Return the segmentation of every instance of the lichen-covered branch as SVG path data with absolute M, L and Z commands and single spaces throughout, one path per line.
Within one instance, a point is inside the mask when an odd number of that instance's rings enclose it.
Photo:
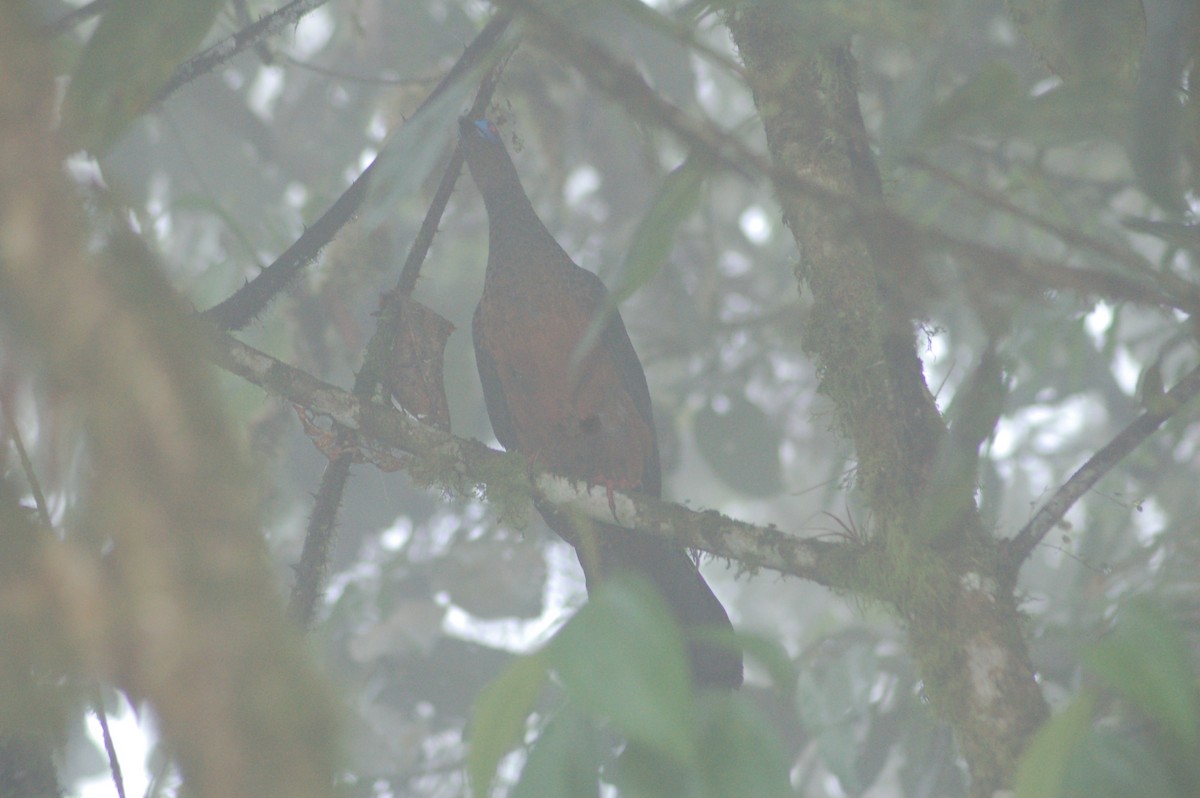
M 397 284 L 377 314 L 376 329 L 367 345 L 363 365 L 355 377 L 354 395 L 366 398 L 374 396 L 384 382 L 403 314 L 403 304 L 400 300 L 411 295 L 463 164 L 461 147 L 456 146 L 416 236 L 411 245 Z M 311 625 L 324 585 L 339 507 L 349 478 L 351 461 L 348 455 L 343 454 L 332 459 L 323 473 L 305 535 L 305 540 L 289 603 L 289 614 L 305 629 Z M 501 64 L 496 64 L 486 73 L 470 110 L 472 118 L 484 115 L 502 71 Z M 508 23 L 502 18 L 490 24 L 490 28 L 502 32 Z M 336 435 L 345 437 L 342 430 L 336 429 Z
M 912 326 L 922 296 L 935 291 L 922 266 L 922 235 L 886 209 L 858 104 L 855 64 L 848 42 L 814 43 L 784 7 L 746 2 L 726 15 L 764 126 L 775 173 L 797 174 L 802 183 L 776 182 L 784 214 L 802 257 L 796 277 L 814 296 L 804 344 L 819 365 L 823 391 L 835 405 L 845 433 L 853 441 L 858 461 L 858 483 L 874 516 L 873 538 L 882 548 L 877 577 L 909 633 L 910 647 L 935 710 L 952 725 L 972 776 L 972 795 L 985 796 L 1009 784 L 1025 741 L 1046 716 L 1047 709 L 1034 680 L 1014 600 L 996 578 L 1001 558 L 978 518 L 970 479 L 955 483 L 939 478 L 938 462 L 951 442 L 924 380 Z M 981 254 L 969 245 L 940 238 L 958 253 Z M 856 198 L 852 203 L 829 204 L 820 194 Z M 870 213 L 848 212 L 854 206 L 880 209 Z M 823 191 L 801 190 L 814 183 Z M 1011 265 L 1006 255 L 996 263 Z
M 1200 295 L 1192 286 L 1159 273 L 1152 279 L 1131 279 L 1111 270 L 1068 265 L 1026 253 L 1015 253 L 992 245 L 964 239 L 932 225 L 916 222 L 890 209 L 877 192 L 860 192 L 819 180 L 813 173 L 794 169 L 785 162 L 764 158 L 740 139 L 694 113 L 686 112 L 666 100 L 647 83 L 636 67 L 617 58 L 601 44 L 563 21 L 556 7 L 539 0 L 497 0 L 502 5 L 518 13 L 531 24 L 530 35 L 538 45 L 575 67 L 581 77 L 618 102 L 635 119 L 667 129 L 696 154 L 749 180 L 765 175 L 780 193 L 798 196 L 819 204 L 847 231 L 870 231 L 878 243 L 900 257 L 891 258 L 898 267 L 913 262 L 922 251 L 943 251 L 954 255 L 963 269 L 978 274 L 999 292 L 1035 293 L 1047 289 L 1067 290 L 1086 296 L 1180 310 L 1189 313 L 1200 313 Z M 905 301 L 920 301 L 938 293 L 938 287 L 914 268 L 892 280 L 892 289 Z
M 368 403 L 222 333 L 215 338 L 213 358 L 219 365 L 261 387 L 270 394 L 359 433 L 359 446 L 398 450 L 414 456 L 408 462 L 409 471 L 417 479 L 464 496 L 475 496 L 481 484 L 503 517 L 523 516 L 531 496 L 599 521 L 670 538 L 686 546 L 731 559 L 744 569 L 767 568 L 836 588 L 874 595 L 868 573 L 861 566 L 869 551 L 860 546 L 799 537 L 781 530 L 739 522 L 713 511 L 699 512 L 641 495 L 614 492 L 611 507 L 607 491 L 548 472 L 530 473 L 530 464 L 522 455 L 497 452 L 477 441 L 460 438 L 421 423 L 395 408 Z

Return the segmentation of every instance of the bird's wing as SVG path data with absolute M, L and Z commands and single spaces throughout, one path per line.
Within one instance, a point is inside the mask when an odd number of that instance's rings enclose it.
M 472 333 L 478 372 L 480 376 L 485 403 L 495 436 L 506 451 L 518 451 L 518 438 L 516 428 L 494 360 L 482 340 L 482 326 L 480 322 L 480 310 L 478 306 L 473 318 Z
M 650 390 L 646 383 L 646 375 L 625 325 L 618 312 L 614 311 L 600 337 L 600 345 L 616 367 L 625 390 L 629 395 L 652 438 L 642 475 L 641 491 L 657 497 L 662 491 L 662 470 L 659 464 L 659 443 L 654 432 L 654 411 L 650 405 Z M 599 301 L 593 304 L 593 313 L 598 313 L 604 308 L 607 295 L 604 285 L 592 272 L 581 269 L 582 273 L 591 277 L 600 288 Z

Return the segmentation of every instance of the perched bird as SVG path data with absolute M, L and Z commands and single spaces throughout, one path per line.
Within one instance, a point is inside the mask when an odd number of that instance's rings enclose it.
M 597 276 L 575 264 L 536 215 L 497 130 L 489 120 L 460 119 L 460 139 L 468 168 L 483 197 L 489 220 L 489 251 L 484 290 L 473 319 L 474 346 L 487 409 L 496 437 L 506 450 L 523 452 L 550 470 L 597 485 L 660 496 L 661 471 L 649 393 L 643 369 L 620 316 L 614 313 L 591 349 L 580 358 L 574 351 L 606 301 L 607 291 Z M 640 573 L 657 586 L 686 634 L 697 629 L 733 630 L 728 616 L 683 547 L 620 527 L 580 523 L 544 504 L 538 508 L 550 527 L 574 547 L 590 591 L 610 575 L 623 571 Z M 692 641 L 689 650 L 694 681 L 703 686 L 733 688 L 742 684 L 742 655 L 733 649 Z

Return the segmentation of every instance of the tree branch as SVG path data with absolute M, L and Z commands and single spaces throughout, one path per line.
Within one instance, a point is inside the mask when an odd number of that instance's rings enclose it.
M 210 72 L 259 42 L 295 24 L 305 15 L 325 4 L 329 0 L 294 0 L 187 60 L 177 68 L 152 102 L 151 107 L 159 105 L 180 88 L 199 77 Z
M 352 183 L 327 211 L 272 263 L 234 294 L 204 313 L 223 330 L 237 330 L 249 323 L 285 288 L 300 270 L 314 260 L 320 251 L 353 216 L 366 198 L 370 179 L 379 158 L 377 157 Z M 478 65 L 500 39 L 510 21 L 509 15 L 500 12 L 489 22 L 464 51 L 460 58 L 418 108 L 418 114 L 466 72 Z
M 366 400 L 375 395 L 383 380 L 401 321 L 401 298 L 411 295 L 464 162 L 460 146 L 456 146 L 418 232 L 411 245 L 395 289 L 377 315 L 376 329 L 367 346 L 363 364 L 356 376 L 353 394 Z M 342 454 L 330 461 L 321 478 L 289 602 L 289 614 L 305 629 L 312 623 L 328 569 L 328 560 L 338 510 L 350 472 L 351 454 Z M 491 68 L 481 83 L 470 111 L 473 118 L 483 114 L 489 103 L 502 70 L 499 63 Z M 350 434 L 339 425 L 334 425 L 338 440 L 349 444 Z
M 972 777 L 971 796 L 982 798 L 1009 784 L 1026 740 L 1048 714 L 1035 679 L 1012 594 L 997 589 L 995 543 L 976 511 L 973 480 L 944 479 L 938 470 L 940 454 L 954 443 L 927 387 L 913 336 L 913 318 L 922 313 L 927 296 L 938 288 L 922 263 L 923 248 L 935 243 L 945 250 L 946 236 L 936 229 L 919 227 L 886 207 L 859 104 L 857 69 L 847 36 L 812 39 L 802 17 L 770 4 L 737 3 L 726 12 L 725 21 L 743 61 L 778 179 L 774 180 L 785 221 L 803 258 L 796 276 L 815 297 L 805 323 L 805 349 L 819 360 L 823 393 L 835 403 L 840 424 L 853 441 L 858 464 L 857 481 L 873 514 L 872 539 L 885 551 L 876 578 L 893 586 L 892 602 L 908 633 L 911 651 L 933 710 L 951 725 Z M 996 251 L 1009 271 L 1020 272 L 1015 257 Z
M 1190 371 L 1169 392 L 1153 401 L 1155 405 L 1128 425 L 1073 474 L 1038 511 L 1019 533 L 1007 542 L 1011 578 L 1015 580 L 1016 573 L 1032 551 L 1075 503 L 1097 482 L 1171 417 L 1175 415 L 1200 393 L 1200 365 Z
M 698 119 L 660 97 L 633 66 L 612 55 L 604 46 L 569 25 L 539 0 L 497 0 L 500 5 L 521 13 L 530 23 L 539 45 L 575 68 L 581 77 L 619 102 L 624 110 L 637 119 L 663 127 L 700 156 L 747 179 L 759 174 L 771 180 L 777 191 L 796 193 L 822 204 L 829 212 L 845 214 L 846 229 L 884 231 L 909 243 L 942 249 L 967 257 L 967 268 L 980 268 L 977 261 L 985 263 L 991 274 L 999 273 L 1040 289 L 1061 289 L 1156 307 L 1171 307 L 1191 314 L 1200 312 L 1200 294 L 1193 288 L 1167 293 L 1109 271 L 1061 265 L 1050 260 L 1007 251 L 954 236 L 935 227 L 918 223 L 889 208 L 879 199 L 841 192 L 783 166 L 776 165 L 707 119 Z
M 1056 237 L 1067 245 L 1089 250 L 1127 268 L 1133 272 L 1150 277 L 1157 277 L 1157 271 L 1150 262 L 1133 250 L 1059 223 L 1042 214 L 1027 210 L 1011 200 L 1002 192 L 972 182 L 951 170 L 919 157 L 914 156 L 907 161 L 910 165 L 954 187 L 983 204 L 988 205 L 1020 220 L 1033 227 Z
M 498 452 L 477 441 L 457 437 L 421 423 L 400 410 L 361 401 L 351 393 L 335 387 L 220 332 L 215 338 L 211 358 L 221 367 L 264 389 L 268 393 L 359 433 L 361 445 L 378 444 L 413 455 L 409 470 L 415 479 L 426 481 L 465 497 L 476 497 L 479 484 L 503 505 L 510 496 L 533 497 L 597 521 L 654 534 L 732 560 L 749 569 L 765 568 L 811 580 L 828 587 L 872 595 L 872 588 L 856 577 L 865 548 L 794 536 L 773 527 L 762 527 L 733 520 L 714 511 L 699 512 L 641 495 L 613 492 L 614 509 L 610 508 L 607 492 L 547 471 L 530 472 L 531 465 L 523 455 Z

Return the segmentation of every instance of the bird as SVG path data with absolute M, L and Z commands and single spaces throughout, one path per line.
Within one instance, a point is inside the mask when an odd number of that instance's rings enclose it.
M 613 312 L 587 352 L 575 353 L 594 320 L 606 306 L 609 294 L 599 277 L 575 263 L 537 216 L 495 124 L 488 119 L 459 119 L 459 141 L 468 169 L 484 200 L 489 224 L 488 255 L 483 292 L 473 317 L 472 334 L 486 408 L 497 440 L 508 451 L 522 452 L 540 467 L 610 490 L 621 489 L 661 497 L 661 473 L 658 446 L 645 373 L 619 313 Z M 734 646 L 696 639 L 690 632 L 705 630 L 721 631 L 732 642 L 734 626 L 684 546 L 612 524 L 585 523 L 543 501 L 535 504 L 550 528 L 574 547 L 590 595 L 608 578 L 623 572 L 639 574 L 658 589 L 688 640 L 688 654 L 693 682 L 701 688 L 735 689 L 743 682 L 742 653 Z

